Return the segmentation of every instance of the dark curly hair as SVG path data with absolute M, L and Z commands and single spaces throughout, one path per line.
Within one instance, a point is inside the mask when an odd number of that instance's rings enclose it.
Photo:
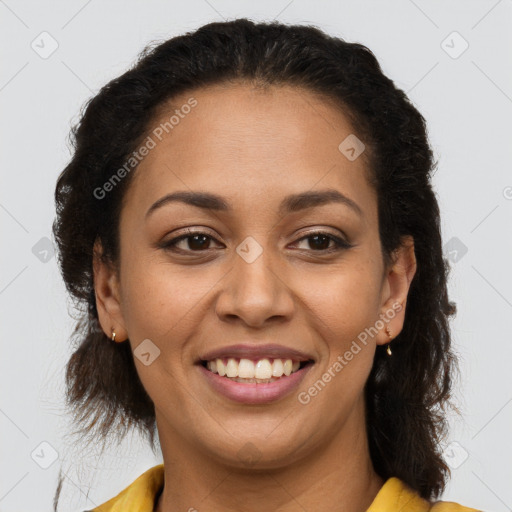
M 345 112 L 356 134 L 365 143 L 369 180 L 378 195 L 379 232 L 385 263 L 407 235 L 414 237 L 417 270 L 410 286 L 404 327 L 393 343 L 393 357 L 387 358 L 379 346 L 365 389 L 367 430 L 371 457 L 375 470 L 384 479 L 397 476 L 427 500 L 439 497 L 450 473 L 441 455 L 441 444 L 447 432 L 446 411 L 458 362 L 452 350 L 448 318 L 455 313 L 455 306 L 447 297 L 448 262 L 443 258 L 438 203 L 430 181 L 436 164 L 429 144 L 425 119 L 391 80 L 384 75 L 374 54 L 364 45 L 329 36 L 314 26 L 256 23 L 244 18 L 226 22 L 209 23 L 194 31 L 146 47 L 130 70 L 107 84 L 83 108 L 80 119 L 71 131 L 74 155 L 58 179 L 55 192 L 57 215 L 52 229 L 59 249 L 59 264 L 67 288 L 82 315 L 74 330 L 75 348 L 66 368 L 67 402 L 84 436 L 93 432 L 102 439 L 114 430 L 121 436 L 135 426 L 154 446 L 155 424 L 154 404 L 140 382 L 129 344 L 109 343 L 98 323 L 93 276 L 93 244 L 100 240 L 105 261 L 115 265 L 119 257 L 119 216 L 123 198 L 135 172 L 136 167 L 100 201 L 94 194 L 131 156 L 151 130 L 151 123 L 178 94 L 213 84 L 245 82 L 258 86 L 289 85 L 320 95 Z

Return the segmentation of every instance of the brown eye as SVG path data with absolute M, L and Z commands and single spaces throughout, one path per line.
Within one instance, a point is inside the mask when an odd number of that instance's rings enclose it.
M 183 253 L 204 252 L 212 249 L 212 240 L 216 240 L 211 236 L 202 232 L 188 232 L 188 233 L 177 237 L 162 244 L 161 248 L 171 251 Z M 335 252 L 352 247 L 348 242 L 332 234 L 324 232 L 314 232 L 298 240 L 296 244 L 304 241 L 308 242 L 307 251 L 322 253 L 330 253 Z
M 323 232 L 314 232 L 316 233 L 311 233 L 297 241 L 296 244 L 305 240 L 308 241 L 309 249 L 315 252 L 332 252 L 352 247 L 349 243 L 342 239 L 329 233 Z
M 162 247 L 171 250 L 176 250 L 184 252 L 199 252 L 210 249 L 211 241 L 214 238 L 204 233 L 198 232 L 196 233 L 191 233 L 177 237 L 165 243 Z M 178 243 L 183 246 L 179 248 Z

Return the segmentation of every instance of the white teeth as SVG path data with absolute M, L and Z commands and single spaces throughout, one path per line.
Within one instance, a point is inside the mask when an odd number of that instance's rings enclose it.
M 238 367 L 238 376 L 241 378 L 254 378 L 255 374 L 255 367 L 254 362 L 248 359 L 241 359 L 239 364 Z
M 283 369 L 283 363 L 281 359 L 275 359 L 273 362 L 273 370 L 272 374 L 274 377 L 278 377 L 282 376 L 284 372 Z
M 284 364 L 284 373 L 287 377 L 288 376 L 291 374 L 292 370 L 292 361 L 289 359 L 287 359 Z
M 216 361 L 217 371 L 220 376 L 224 376 L 226 375 L 226 371 L 225 366 L 222 360 L 221 359 L 217 359 Z
M 238 377 L 238 364 L 236 360 L 232 358 L 229 358 L 226 367 L 226 376 L 229 377 Z
M 265 358 L 254 361 L 249 359 L 243 358 L 239 360 L 234 358 L 229 358 L 225 360 L 219 358 L 207 362 L 207 368 L 214 373 L 218 373 L 221 376 L 230 378 L 239 382 L 271 382 L 282 376 L 287 376 L 299 370 L 300 366 L 300 362 L 289 359 L 275 359 L 271 360 Z
M 255 367 L 255 371 L 254 378 L 261 379 L 270 379 L 272 376 L 272 366 L 268 359 L 263 359 L 258 361 Z
M 230 380 L 237 382 L 248 383 L 269 383 L 278 380 L 278 378 L 273 377 L 269 379 L 259 379 L 253 378 L 249 379 L 239 378 L 231 378 Z

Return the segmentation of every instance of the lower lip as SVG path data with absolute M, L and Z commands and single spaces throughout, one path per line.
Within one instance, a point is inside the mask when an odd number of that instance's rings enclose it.
M 267 404 L 278 400 L 290 394 L 293 390 L 297 388 L 314 364 L 309 364 L 288 376 L 284 376 L 273 382 L 267 383 L 244 383 L 236 382 L 212 372 L 201 365 L 197 365 L 209 383 L 217 392 L 234 401 L 247 404 Z

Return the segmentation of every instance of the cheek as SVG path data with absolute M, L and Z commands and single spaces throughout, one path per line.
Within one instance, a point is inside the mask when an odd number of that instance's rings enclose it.
M 155 262 L 153 258 L 140 255 L 133 254 L 125 258 L 122 273 L 122 293 L 123 315 L 130 338 L 150 338 L 161 339 L 172 330 L 178 338 L 194 316 L 196 309 L 200 309 L 200 304 L 207 296 L 215 282 L 214 278 L 209 279 L 207 272 L 193 271 L 191 266 L 178 269 L 178 267 Z
M 335 399 L 348 404 L 353 402 L 363 389 L 372 366 L 375 350 L 375 339 L 368 335 L 368 330 L 379 319 L 380 293 L 380 276 L 378 266 L 370 260 L 366 262 L 360 260 L 356 263 L 341 265 L 326 277 L 314 280 L 315 286 L 303 291 L 309 310 L 315 336 L 322 340 L 322 360 L 320 366 L 329 390 L 322 398 L 326 400 Z
M 135 358 L 136 368 L 144 387 L 158 408 L 162 405 L 176 411 L 181 411 L 184 406 L 183 391 L 186 387 L 186 374 L 182 370 L 182 362 L 187 342 L 193 335 L 205 314 L 202 304 L 207 302 L 208 295 L 217 280 L 197 271 L 194 275 L 190 269 L 176 269 L 148 257 L 132 253 L 125 258 L 121 270 L 122 312 L 134 356 L 137 356 L 137 349 L 143 340 L 149 339 L 158 348 L 158 352 L 149 344 L 151 357 L 158 354 L 152 362 L 147 366 Z M 174 392 L 169 393 L 170 385 Z
M 378 317 L 380 298 L 379 280 L 374 268 L 369 265 L 361 264 L 350 265 L 346 264 L 334 269 L 327 275 L 318 275 L 308 281 L 309 286 L 303 289 L 301 293 L 313 317 L 317 319 L 319 326 L 324 325 L 326 329 L 325 339 L 336 339 L 341 342 L 351 336 L 356 336 L 360 331 L 373 324 Z
M 340 272 L 329 280 L 322 288 L 316 288 L 316 293 L 308 295 L 308 305 L 311 309 L 311 318 L 314 323 L 312 327 L 316 337 L 322 340 L 318 379 L 311 388 L 303 390 L 308 397 L 315 398 L 316 406 L 319 410 L 336 408 L 337 413 L 333 414 L 328 423 L 334 425 L 338 424 L 361 396 L 373 364 L 375 349 L 375 342 L 365 334 L 365 329 L 374 324 L 378 314 L 378 302 L 376 298 L 375 284 L 368 276 L 368 272 L 357 273 L 353 272 L 347 273 Z

